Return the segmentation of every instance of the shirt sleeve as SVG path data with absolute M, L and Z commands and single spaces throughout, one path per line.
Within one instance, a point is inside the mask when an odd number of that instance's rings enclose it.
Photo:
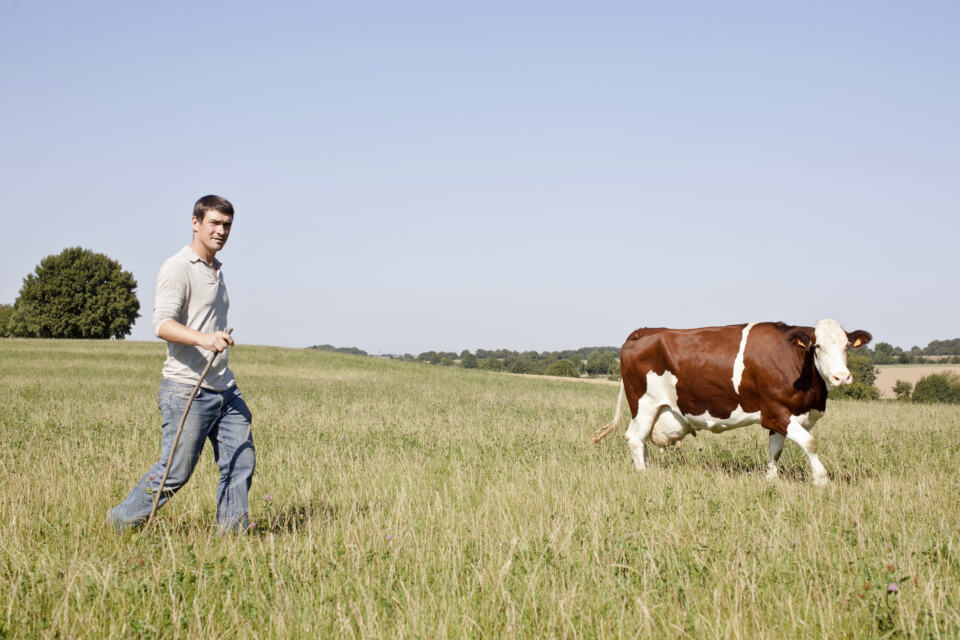
M 167 320 L 172 319 L 183 323 L 182 319 L 188 295 L 188 284 L 186 276 L 181 267 L 173 261 L 166 261 L 158 273 L 154 308 L 152 319 L 152 326 L 154 333 L 157 337 L 160 326 Z

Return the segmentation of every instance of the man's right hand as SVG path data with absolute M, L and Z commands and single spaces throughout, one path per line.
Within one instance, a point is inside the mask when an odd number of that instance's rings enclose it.
M 197 345 L 215 353 L 219 353 L 223 351 L 229 346 L 234 344 L 234 340 L 227 332 L 220 331 L 210 334 L 205 334 L 199 345 Z

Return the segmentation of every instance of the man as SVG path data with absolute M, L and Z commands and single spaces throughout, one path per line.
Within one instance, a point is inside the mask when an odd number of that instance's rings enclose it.
M 173 440 L 191 393 L 212 352 L 216 357 L 194 400 L 184 426 L 159 503 L 160 507 L 187 482 L 199 459 L 205 439 L 209 439 L 220 474 L 217 496 L 217 521 L 220 531 L 242 531 L 247 528 L 248 494 L 255 465 L 255 455 L 251 431 L 251 414 L 240 393 L 228 364 L 227 347 L 235 343 L 226 331 L 229 302 L 219 261 L 215 257 L 229 237 L 234 216 L 233 205 L 223 197 L 208 195 L 196 201 L 192 217 L 193 235 L 192 242 L 166 261 L 159 271 L 152 323 L 155 334 L 167 342 L 167 357 L 163 367 L 158 402 L 162 417 L 161 456 L 123 501 L 108 512 L 108 522 L 119 530 L 142 525 L 149 515 L 154 497 L 164 473 Z

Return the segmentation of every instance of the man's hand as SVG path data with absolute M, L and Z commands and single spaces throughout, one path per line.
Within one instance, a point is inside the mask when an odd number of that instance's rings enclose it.
M 198 345 L 212 352 L 217 353 L 224 351 L 229 346 L 234 344 L 234 341 L 228 333 L 222 331 L 218 331 L 212 334 L 202 334 L 203 338 Z
M 228 346 L 235 344 L 229 332 L 219 331 L 208 334 L 190 329 L 172 319 L 167 319 L 158 326 L 157 336 L 166 341 L 175 343 L 201 347 L 215 353 L 223 352 Z

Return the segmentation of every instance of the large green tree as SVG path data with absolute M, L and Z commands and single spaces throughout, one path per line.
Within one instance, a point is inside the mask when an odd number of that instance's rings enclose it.
M 134 322 L 139 315 L 140 305 L 135 293 L 137 284 L 132 274 L 123 270 L 120 264 L 106 256 L 80 247 L 74 247 L 44 258 L 32 273 L 25 277 L 8 324 L 9 335 L 50 338 L 121 339 L 130 333 Z

